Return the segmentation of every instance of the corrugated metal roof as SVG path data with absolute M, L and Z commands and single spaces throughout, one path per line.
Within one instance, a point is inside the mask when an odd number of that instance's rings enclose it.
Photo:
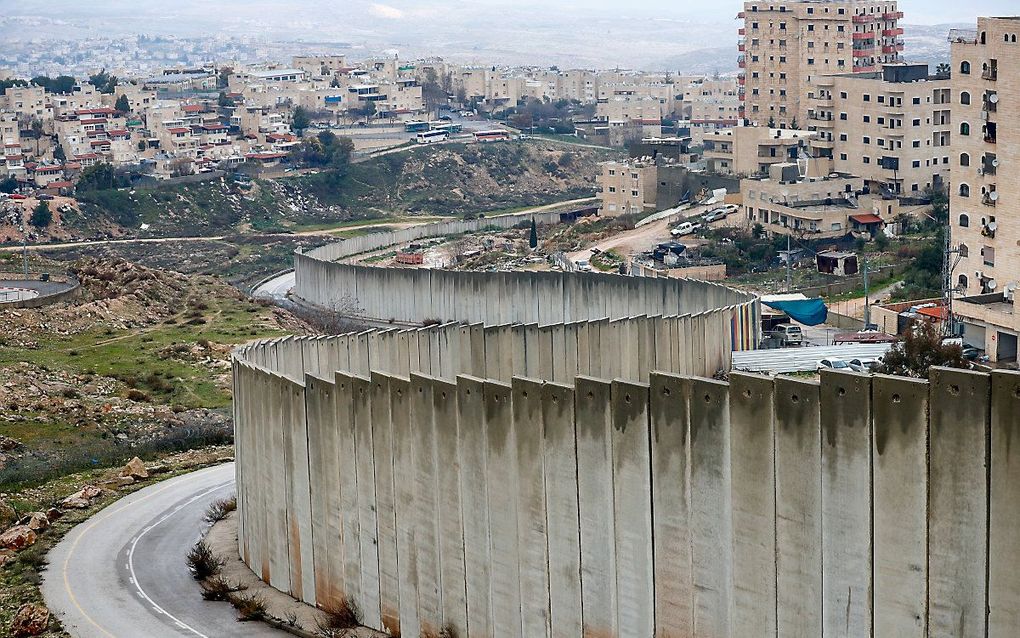
M 811 346 L 764 350 L 732 352 L 731 362 L 733 369 L 754 372 L 766 372 L 776 374 L 815 371 L 819 359 L 836 358 L 846 361 L 857 358 L 876 358 L 885 354 L 893 346 L 889 344 L 847 344 L 835 346 Z

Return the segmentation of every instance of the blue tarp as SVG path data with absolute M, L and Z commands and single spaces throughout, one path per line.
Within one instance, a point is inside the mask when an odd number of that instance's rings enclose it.
M 822 299 L 801 299 L 797 300 L 772 301 L 762 302 L 766 306 L 786 313 L 795 321 L 808 326 L 813 326 L 825 323 L 827 316 L 827 308 Z

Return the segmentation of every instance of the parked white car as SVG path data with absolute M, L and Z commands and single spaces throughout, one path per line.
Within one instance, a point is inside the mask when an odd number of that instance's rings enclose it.
M 850 370 L 850 365 L 842 359 L 830 358 L 819 360 L 816 366 L 816 370 L 820 371 L 824 369 L 828 369 L 848 371 Z
M 865 373 L 869 373 L 875 370 L 882 362 L 880 358 L 857 358 L 849 360 L 848 364 L 853 371 Z
M 702 227 L 701 225 L 696 223 L 687 221 L 688 222 L 683 222 L 673 229 L 671 230 L 671 234 L 676 237 L 686 236 L 692 234 Z

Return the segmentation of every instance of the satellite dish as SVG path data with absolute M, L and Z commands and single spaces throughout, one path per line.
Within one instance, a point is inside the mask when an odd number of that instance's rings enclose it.
M 993 93 L 991 94 L 990 94 L 988 99 L 990 103 L 995 104 L 999 101 L 999 97 L 998 97 L 997 93 Z
M 997 230 L 997 223 L 995 222 L 990 222 L 987 226 L 987 227 L 989 231 L 994 232 Z
M 992 279 L 987 282 L 987 286 L 989 290 L 996 290 L 998 286 L 996 279 Z
M 996 202 L 999 197 L 997 191 L 991 191 L 989 194 L 989 199 L 994 202 L 995 200 Z
M 991 166 L 994 167 L 998 167 L 999 165 L 999 160 L 996 158 L 995 158 L 991 160 Z

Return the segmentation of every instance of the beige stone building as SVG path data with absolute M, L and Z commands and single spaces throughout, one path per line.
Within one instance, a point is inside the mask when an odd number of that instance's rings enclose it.
M 855 0 L 754 0 L 746 2 L 739 16 L 745 21 L 738 47 L 742 56 L 737 63 L 743 68 L 740 82 L 744 90 L 745 118 L 754 125 L 773 125 L 782 128 L 804 126 L 809 110 L 806 98 L 812 90 L 811 85 L 817 77 L 838 73 L 874 71 L 879 64 L 897 62 L 903 46 L 898 21 L 902 16 L 895 1 Z
M 811 144 L 815 155 L 832 158 L 834 171 L 860 176 L 877 189 L 903 197 L 920 197 L 928 187 L 948 180 L 950 167 L 950 144 L 953 139 L 951 108 L 952 100 L 949 77 L 930 77 L 927 65 L 888 65 L 875 72 L 817 77 L 808 98 L 808 128 L 820 134 Z
M 808 156 L 811 143 L 819 134 L 810 131 L 761 127 L 737 127 L 733 128 L 704 133 L 704 156 L 709 171 L 724 175 L 751 176 L 768 175 L 769 167 L 775 164 L 788 163 Z M 822 175 L 829 171 L 825 170 Z
M 705 134 L 722 129 L 734 127 L 740 123 L 741 109 L 737 80 L 733 78 L 720 78 L 716 79 L 698 78 L 685 86 L 683 96 L 683 117 L 690 122 L 692 143 L 697 146 L 703 144 Z
M 769 178 L 741 180 L 741 187 L 745 217 L 748 225 L 761 224 L 769 234 L 791 235 L 807 239 L 821 239 L 840 238 L 851 232 L 871 232 L 881 225 L 882 220 L 860 202 L 865 182 L 859 177 L 846 175 L 800 179 L 798 164 L 787 164 L 770 165 Z
M 655 163 L 632 160 L 625 162 L 610 161 L 602 164 L 602 172 L 598 179 L 598 196 L 600 207 L 600 214 L 606 216 L 616 216 L 626 214 L 638 214 L 654 212 L 656 205 L 657 181 L 657 168 Z
M 951 161 L 950 207 L 952 242 L 958 251 L 959 262 L 953 274 L 953 283 L 963 297 L 954 303 L 954 313 L 962 324 L 965 342 L 983 349 L 994 362 L 1016 360 L 1020 316 L 1016 312 L 1013 292 L 1020 281 L 1020 183 L 1016 178 L 1020 160 L 1020 18 L 979 18 L 974 31 L 955 31 L 950 35 L 952 54 L 952 114 L 954 134 Z

